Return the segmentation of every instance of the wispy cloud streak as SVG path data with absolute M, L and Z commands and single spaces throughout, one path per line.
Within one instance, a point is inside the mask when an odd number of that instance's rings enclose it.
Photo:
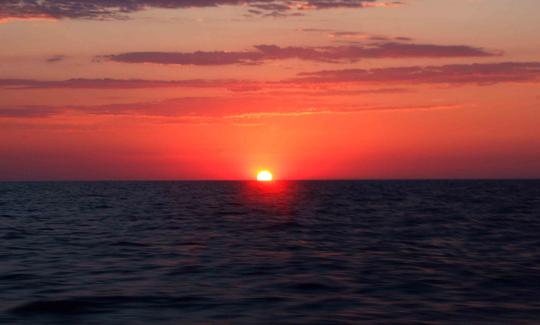
M 74 79 L 53 81 L 52 80 L 12 79 L 0 79 L 0 88 L 17 90 L 42 89 L 124 89 L 169 88 L 181 87 L 192 88 L 212 88 L 227 89 L 237 92 L 250 92 L 268 89 L 291 89 L 295 88 L 306 89 L 325 89 L 329 91 L 323 84 L 342 83 L 344 82 L 361 85 L 368 84 L 389 83 L 406 84 L 410 86 L 417 84 L 438 84 L 442 83 L 457 84 L 474 84 L 485 85 L 509 82 L 540 82 L 540 62 L 501 62 L 503 63 L 464 64 L 433 66 L 392 67 L 388 68 L 328 70 L 300 73 L 295 78 L 275 82 L 265 81 L 224 79 L 158 80 L 131 79 Z M 377 91 L 385 92 L 395 88 L 384 88 Z M 368 92 L 376 91 L 367 89 Z
M 0 79 L 0 88 L 15 89 L 47 89 L 51 88 L 66 89 L 132 89 L 155 88 L 170 88 L 181 87 L 204 88 L 228 88 L 241 87 L 248 83 L 251 87 L 255 86 L 253 81 L 232 80 L 226 79 L 216 80 L 202 79 L 180 80 L 156 80 L 134 79 L 87 79 L 77 78 L 79 79 L 57 80 L 44 80 L 22 79 Z
M 331 104 L 322 102 L 301 100 L 297 98 L 284 98 L 277 101 L 271 101 L 269 97 L 251 96 L 249 97 L 185 97 L 153 102 L 128 103 L 124 104 L 69 106 L 32 106 L 0 107 L 0 118 L 32 119 L 39 118 L 49 118 L 68 113 L 72 113 L 101 116 L 161 117 L 166 118 L 183 118 L 185 123 L 189 121 L 197 123 L 202 121 L 215 122 L 230 120 L 257 119 L 280 117 L 299 117 L 316 115 L 341 114 L 352 114 L 373 111 L 399 110 L 404 111 L 456 109 L 464 106 L 451 104 L 441 105 L 387 106 L 374 106 L 348 105 L 340 103 Z
M 428 66 L 424 67 L 420 66 L 370 69 L 354 69 L 330 70 L 301 73 L 294 81 L 298 82 L 317 83 L 325 82 L 326 83 L 346 82 L 353 83 L 379 83 L 379 82 L 431 84 L 443 83 L 454 84 L 491 84 L 507 82 L 536 82 L 540 81 L 540 62 L 505 62 L 501 63 L 469 64 L 462 64 L 435 66 Z

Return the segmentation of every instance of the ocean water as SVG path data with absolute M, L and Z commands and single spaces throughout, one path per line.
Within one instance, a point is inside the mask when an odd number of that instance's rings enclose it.
M 540 181 L 388 181 L 310 182 L 116 182 L 0 183 L 0 324 L 467 324 L 540 324 Z

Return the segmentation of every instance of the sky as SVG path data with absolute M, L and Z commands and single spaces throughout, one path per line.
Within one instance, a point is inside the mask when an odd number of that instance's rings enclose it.
M 259 169 L 269 169 L 277 179 L 418 179 L 445 178 L 540 178 L 540 27 L 538 20 L 540 1 L 533 0 L 254 0 L 6 0 L 0 2 L 0 180 L 220 180 L 253 179 Z

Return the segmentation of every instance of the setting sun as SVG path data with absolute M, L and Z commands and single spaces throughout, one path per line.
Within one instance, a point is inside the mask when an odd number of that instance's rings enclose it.
M 261 170 L 263 171 L 259 171 L 257 175 L 257 181 L 272 181 L 273 179 L 272 173 L 270 171 L 266 170 Z

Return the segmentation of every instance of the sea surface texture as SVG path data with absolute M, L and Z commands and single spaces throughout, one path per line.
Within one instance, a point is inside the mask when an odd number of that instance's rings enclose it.
M 384 181 L 308 182 L 112 182 L 0 183 L 0 324 L 540 324 L 540 181 Z

